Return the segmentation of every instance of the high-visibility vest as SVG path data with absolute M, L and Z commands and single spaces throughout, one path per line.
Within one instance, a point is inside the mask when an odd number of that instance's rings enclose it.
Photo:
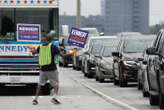
M 51 64 L 51 49 L 52 43 L 47 44 L 49 45 L 43 46 L 45 45 L 40 45 L 39 56 L 39 65 L 42 66 Z M 54 63 L 57 64 L 56 56 L 54 56 Z

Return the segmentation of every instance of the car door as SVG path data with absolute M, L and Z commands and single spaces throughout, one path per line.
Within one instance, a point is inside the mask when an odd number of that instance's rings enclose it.
M 114 66 L 113 64 L 114 68 L 114 74 L 117 80 L 119 79 L 119 68 L 121 57 L 114 57 Z M 122 47 L 123 41 L 121 40 L 116 51 L 120 53 L 122 53 Z
M 152 55 L 149 59 L 149 64 L 148 68 L 149 66 L 148 70 L 149 74 L 149 79 L 151 88 L 149 89 L 153 89 L 158 90 L 157 77 L 158 74 L 157 73 L 159 70 L 159 61 L 160 63 L 159 56 L 157 55 Z M 158 54 L 161 50 L 161 48 L 163 44 L 164 37 L 162 33 L 158 34 L 156 41 L 154 45 L 156 49 L 156 51 Z

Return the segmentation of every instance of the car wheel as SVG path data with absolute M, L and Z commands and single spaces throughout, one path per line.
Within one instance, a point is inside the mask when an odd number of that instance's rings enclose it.
M 98 81 L 99 81 L 97 74 L 95 78 L 97 82 Z
M 84 66 L 81 66 L 81 70 L 84 74 Z
M 152 105 L 158 105 L 159 99 L 158 101 L 158 96 L 154 95 L 152 93 L 148 94 L 151 96 L 149 97 L 150 105 L 154 106 Z
M 119 82 L 115 77 L 114 75 L 114 85 L 118 85 L 119 83 Z
M 101 83 L 105 81 L 104 80 L 103 78 L 99 78 L 99 82 Z
M 76 68 L 73 64 L 72 68 L 75 70 L 76 70 Z
M 141 90 L 142 89 L 142 85 L 138 79 L 138 85 L 137 86 L 138 90 Z
M 143 81 L 142 90 L 143 97 L 148 97 L 149 95 L 149 93 L 146 88 L 146 80 L 144 74 L 143 76 L 143 80 L 142 83 Z
M 142 90 L 143 97 L 148 97 L 149 96 L 149 92 L 145 91 L 144 87 Z
M 69 66 L 68 65 L 68 64 L 64 62 L 63 65 L 65 67 Z
M 59 64 L 60 68 L 62 65 L 62 63 L 60 61 Z
M 123 71 L 121 66 L 120 65 L 119 74 L 119 83 L 120 87 L 127 87 L 127 82 L 123 77 Z
M 88 78 L 92 78 L 93 77 L 89 72 L 87 75 Z
M 85 60 L 84 70 L 85 74 L 88 74 L 88 66 L 86 61 Z
M 160 109 L 164 109 L 164 95 L 161 93 L 160 92 L 159 103 Z
M 116 76 L 114 72 L 114 66 L 113 69 L 113 77 L 114 75 L 113 79 L 113 83 L 114 85 L 118 85 L 119 83 L 119 82 L 116 78 Z

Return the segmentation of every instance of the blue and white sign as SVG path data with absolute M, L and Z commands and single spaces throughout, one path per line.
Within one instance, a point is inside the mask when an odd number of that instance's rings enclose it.
M 39 24 L 17 24 L 17 41 L 27 41 L 40 42 L 41 38 L 41 29 Z
M 0 44 L 0 56 L 29 56 L 30 53 L 30 57 L 32 55 L 30 51 L 27 46 L 30 44 Z M 36 48 L 41 44 L 31 44 Z
M 73 45 L 84 48 L 84 47 L 86 43 L 86 41 L 88 37 L 88 32 L 83 30 L 81 30 L 77 28 L 72 27 L 70 35 L 68 39 L 68 43 L 71 45 Z

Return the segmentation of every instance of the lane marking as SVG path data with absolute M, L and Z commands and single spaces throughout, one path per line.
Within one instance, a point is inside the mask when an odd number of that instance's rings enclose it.
M 99 96 L 111 104 L 114 104 L 126 110 L 140 110 L 136 108 L 127 104 L 117 100 L 109 96 L 108 96 L 105 94 L 91 87 L 90 86 L 83 83 L 71 77 L 72 80 L 80 84 L 84 87 L 90 90 L 91 91 L 95 94 Z

